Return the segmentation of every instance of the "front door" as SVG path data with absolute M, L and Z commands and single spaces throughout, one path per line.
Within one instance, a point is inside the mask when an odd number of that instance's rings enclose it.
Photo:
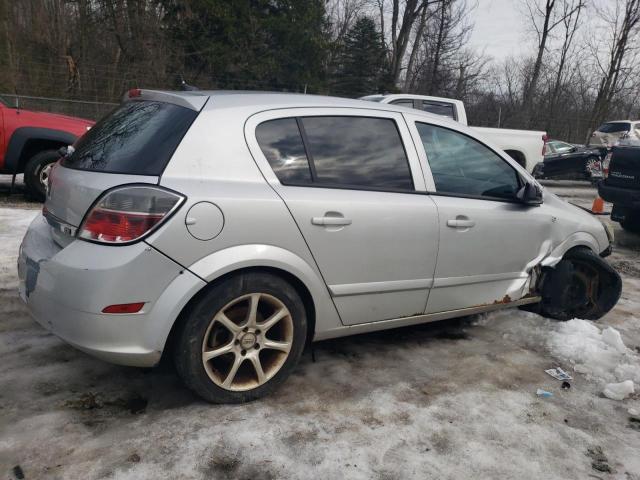
M 513 301 L 528 293 L 530 271 L 539 256 L 549 248 L 552 219 L 545 209 L 521 204 L 514 199 L 522 181 L 516 171 L 505 159 L 471 136 L 441 126 L 416 122 L 417 133 L 424 148 L 434 184 L 433 198 L 437 206 L 440 219 L 440 245 L 433 287 L 427 307 L 427 313 L 432 313 Z
M 423 314 L 435 269 L 439 234 L 437 212 L 433 200 L 424 193 L 424 178 L 406 125 L 399 113 L 365 110 L 361 113 L 349 109 L 300 109 L 294 111 L 262 114 L 252 118 L 247 127 L 248 132 L 255 128 L 256 145 L 247 134 L 252 151 L 259 147 L 259 153 L 254 155 L 265 175 L 285 202 L 304 237 L 327 285 L 344 324 L 349 325 Z

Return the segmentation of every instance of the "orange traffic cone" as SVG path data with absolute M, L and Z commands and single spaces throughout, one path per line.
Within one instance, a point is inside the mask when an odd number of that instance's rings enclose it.
M 597 195 L 593 202 L 592 206 L 591 211 L 594 214 L 603 214 L 604 212 L 604 200 L 598 195 Z

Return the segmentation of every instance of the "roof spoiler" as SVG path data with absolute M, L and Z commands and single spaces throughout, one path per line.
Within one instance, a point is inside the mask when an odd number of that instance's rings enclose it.
M 122 100 L 123 102 L 143 100 L 148 100 L 174 104 L 180 106 L 191 109 L 195 111 L 201 111 L 209 97 L 196 91 L 182 92 L 162 91 L 134 88 L 125 93 Z

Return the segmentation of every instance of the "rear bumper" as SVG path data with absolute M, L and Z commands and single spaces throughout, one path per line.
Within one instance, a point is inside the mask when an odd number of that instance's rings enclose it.
M 69 344 L 103 360 L 118 364 L 147 367 L 158 364 L 169 332 L 182 307 L 206 283 L 145 243 L 139 243 L 122 247 L 104 246 L 76 240 L 63 249 L 53 241 L 50 227 L 41 215 L 33 221 L 21 245 L 18 262 L 20 296 L 37 322 Z M 100 312 L 106 305 L 145 302 L 143 309 L 137 314 L 104 314 Z

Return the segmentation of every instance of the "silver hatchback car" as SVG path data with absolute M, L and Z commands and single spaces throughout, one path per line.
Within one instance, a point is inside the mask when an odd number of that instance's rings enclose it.
M 52 171 L 43 214 L 34 220 L 23 241 L 19 257 L 20 294 L 37 321 L 71 345 L 104 360 L 120 364 L 149 367 L 157 364 L 164 352 L 171 354 L 185 383 L 208 402 L 240 402 L 258 398 L 282 383 L 295 367 L 307 342 L 519 306 L 559 320 L 576 317 L 598 319 L 615 305 L 620 295 L 620 276 L 602 259 L 610 250 L 611 235 L 596 218 L 548 193 L 510 157 L 459 123 L 412 109 L 361 101 L 307 95 L 234 92 L 168 92 L 130 90 L 123 103 L 82 137 Z

